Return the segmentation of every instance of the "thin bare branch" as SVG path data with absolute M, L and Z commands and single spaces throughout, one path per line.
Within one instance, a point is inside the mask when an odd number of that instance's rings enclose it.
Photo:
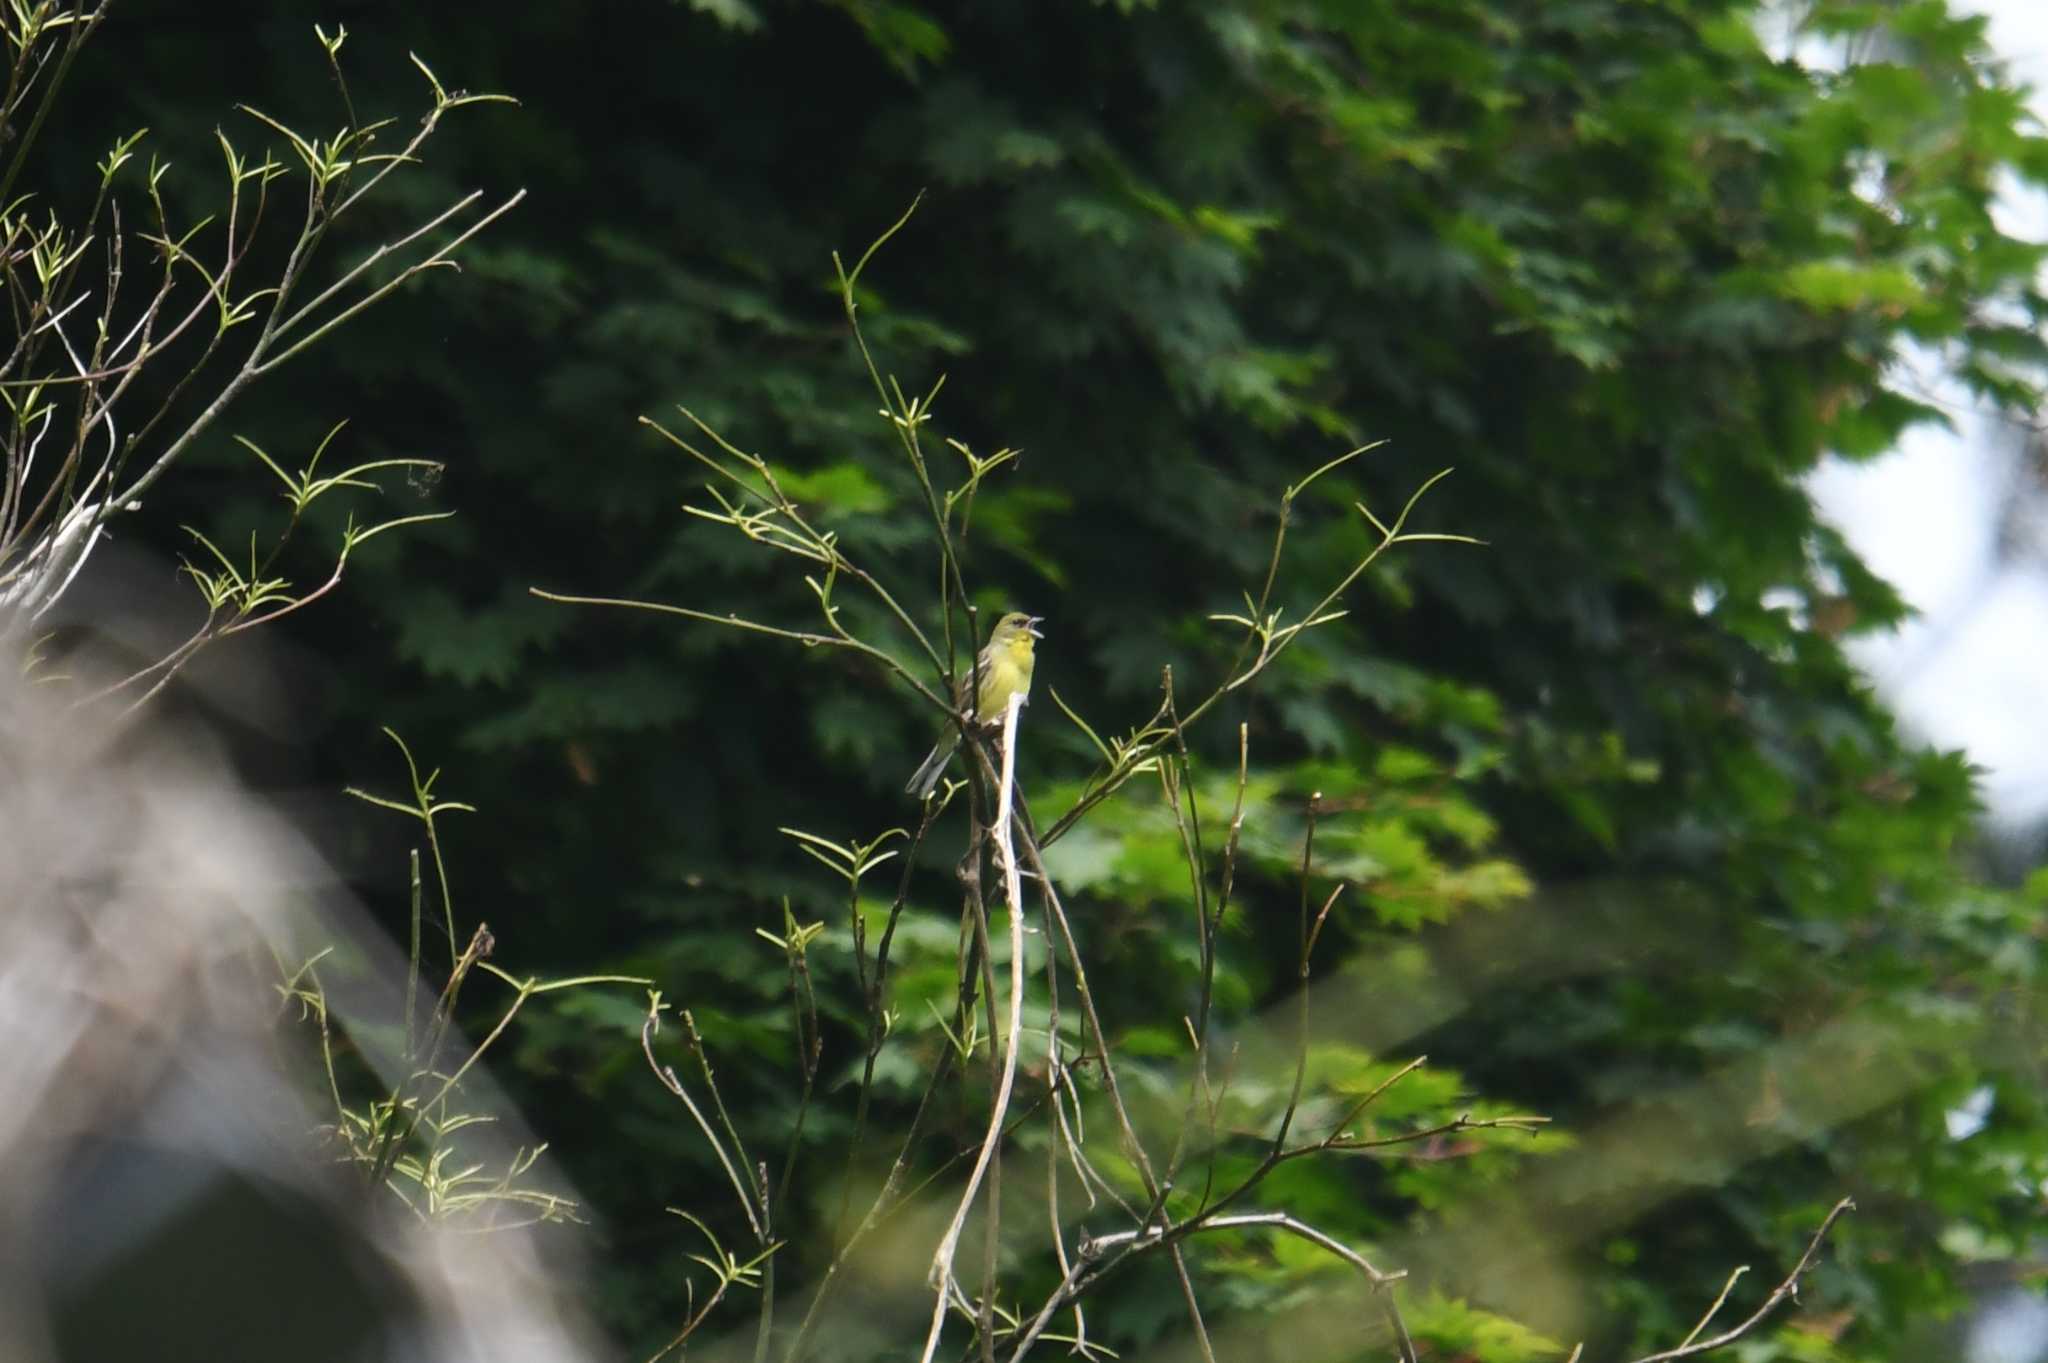
M 993 1101 L 987 1131 L 966 1186 L 934 1254 L 930 1277 L 936 1296 L 932 1319 L 920 1363 L 932 1363 L 942 1330 L 949 1288 L 953 1280 L 953 1261 L 962 1227 L 992 1160 L 1002 1131 L 1015 1079 L 1021 1034 L 1024 979 L 1023 908 L 1017 859 L 1012 836 L 1016 738 L 1017 724 L 1024 697 L 1021 692 L 1011 694 L 1005 713 L 1002 734 L 1002 764 L 993 829 L 1003 873 L 1011 941 L 1009 1016 L 1000 1079 Z
M 1804 1251 L 1792 1269 L 1753 1313 L 1738 1324 L 1716 1335 L 1701 1340 L 1698 1335 L 1718 1312 L 1734 1285 L 1735 1277 L 1731 1277 L 1727 1286 L 1683 1344 L 1673 1349 L 1638 1358 L 1634 1363 L 1662 1363 L 1703 1354 L 1737 1341 L 1752 1331 L 1788 1300 L 1796 1299 L 1800 1281 L 1810 1269 L 1835 1222 L 1844 1214 L 1856 1208 L 1852 1198 L 1844 1197 L 1833 1206 L 1809 1241 Z

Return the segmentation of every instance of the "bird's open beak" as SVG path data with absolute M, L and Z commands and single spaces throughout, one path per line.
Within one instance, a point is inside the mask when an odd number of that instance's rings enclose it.
M 1038 625 L 1043 621 L 1045 617 L 1028 617 L 1026 627 L 1027 631 L 1033 638 L 1043 638 L 1042 632 L 1038 629 Z

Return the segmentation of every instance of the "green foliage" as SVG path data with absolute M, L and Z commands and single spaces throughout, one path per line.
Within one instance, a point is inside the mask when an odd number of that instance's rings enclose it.
M 1829 1327 L 1760 1337 L 1756 1357 L 1883 1358 L 1906 1324 L 1959 1306 L 1966 1264 L 2022 1242 L 2048 1141 L 2031 1068 L 2037 906 L 1971 884 L 1964 865 L 1974 808 L 1965 763 L 1906 742 L 1840 656 L 1841 637 L 1898 623 L 1904 607 L 1816 517 L 1799 480 L 1827 452 L 1874 458 L 1941 412 L 1904 384 L 1896 359 L 1918 346 L 1996 406 L 2032 411 L 2041 377 L 2041 247 L 1999 231 L 1994 188 L 2048 181 L 2048 149 L 1971 20 L 1937 2 L 1814 5 L 1810 32 L 1862 55 L 1837 71 L 1775 57 L 1746 5 L 1710 0 L 1333 5 L 1242 0 L 1196 7 L 790 3 L 465 15 L 432 10 L 356 42 L 462 54 L 460 80 L 525 101 L 419 170 L 419 195 L 509 174 L 545 203 L 469 251 L 469 289 L 399 296 L 311 386 L 251 395 L 273 449 L 355 411 L 365 459 L 434 457 L 459 520 L 416 527 L 350 568 L 358 617 L 294 618 L 324 656 L 346 660 L 327 760 L 351 774 L 376 723 L 445 738 L 466 786 L 507 796 L 450 846 L 538 958 L 647 976 L 694 1011 L 745 1140 L 779 1151 L 803 1080 L 787 954 L 752 933 L 825 922 L 805 953 L 821 1011 L 821 1086 L 859 1069 L 850 912 L 878 931 L 877 908 L 775 831 L 799 827 L 846 847 L 914 819 L 892 802 L 931 729 L 878 659 L 684 620 L 543 607 L 523 587 L 658 600 L 802 629 L 819 599 L 729 527 L 764 504 L 708 499 L 705 467 L 632 419 L 689 409 L 763 463 L 821 534 L 927 590 L 907 614 L 941 638 L 924 494 L 877 407 L 830 292 L 832 261 L 929 197 L 858 283 L 859 318 L 881 368 L 936 402 L 944 488 L 1013 447 L 954 511 L 979 602 L 1050 617 L 1021 771 L 1035 808 L 1058 809 L 1155 709 L 1163 666 L 1187 696 L 1221 679 L 1241 642 L 1300 623 L 1377 537 L 1356 504 L 1384 516 L 1432 471 L 1456 465 L 1409 528 L 1472 533 L 1490 546 L 1385 559 L 1196 735 L 1187 793 L 1211 813 L 1229 808 L 1242 727 L 1250 753 L 1242 874 L 1215 992 L 1219 1028 L 1245 1040 L 1294 1028 L 1297 859 L 1319 791 L 1317 900 L 1342 885 L 1316 953 L 1312 1107 L 1335 1113 L 1360 1080 L 1427 1049 L 1411 1101 L 1556 1119 L 1540 1136 L 1286 1168 L 1273 1186 L 1410 1273 L 1416 1327 L 1434 1348 L 1506 1360 L 1582 1335 L 1592 1358 L 1673 1345 L 1742 1262 L 1729 1313 L 1752 1310 L 1839 1193 L 1859 1198 L 1806 1302 Z M 632 1054 L 636 1024 L 584 999 L 534 1013 L 517 1051 L 534 1109 L 622 1240 L 660 1247 L 616 1263 L 602 1297 L 620 1334 L 654 1349 L 683 1321 L 692 1237 L 661 1212 L 724 1176 Z M 1192 979 L 1186 866 L 1150 775 L 1048 850 L 1115 988 L 1106 1017 L 1157 1111 L 1176 1117 Z M 107 66 L 75 77 L 115 124 L 205 146 L 224 67 L 261 71 L 267 46 L 312 21 L 281 5 L 234 31 L 107 30 Z M 957 1046 L 951 823 L 914 857 L 872 1122 L 899 1127 L 932 1067 Z M 1329 1306 L 1328 1267 L 1259 1232 L 1229 1250 L 1230 1314 Z M 841 1187 L 798 1176 L 774 1269 L 787 1293 L 822 1273 Z M 1185 1329 L 1177 1283 L 1134 1273 L 1091 1325 L 1126 1347 Z M 975 1140 L 979 1065 L 948 1089 L 923 1155 L 935 1166 Z M 915 659 L 904 623 L 840 596 L 849 627 Z M 1290 516 L 1272 621 L 1255 608 L 1281 508 Z M 165 504 L 225 545 L 205 483 Z M 811 1152 L 856 1138 L 822 1103 L 802 1135 Z M 1274 1118 L 1272 1075 L 1244 1073 L 1244 1122 Z M 1985 1128 L 1951 1139 L 1945 1114 L 1988 1090 Z M 1281 494 L 1360 439 L 1383 446 Z M 1528 1250 L 1557 1271 L 1509 1274 L 1499 1255 Z

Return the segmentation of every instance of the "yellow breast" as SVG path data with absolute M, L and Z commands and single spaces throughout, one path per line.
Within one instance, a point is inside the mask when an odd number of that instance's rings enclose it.
M 1021 634 L 1005 646 L 992 647 L 987 652 L 975 710 L 977 718 L 985 722 L 995 722 L 1000 720 L 1013 694 L 1028 695 L 1034 664 L 1034 641 L 1029 634 Z

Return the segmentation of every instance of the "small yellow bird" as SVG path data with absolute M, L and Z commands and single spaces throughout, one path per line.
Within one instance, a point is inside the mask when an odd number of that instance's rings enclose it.
M 955 709 L 964 710 L 978 674 L 979 686 L 970 720 L 977 725 L 999 724 L 1013 695 L 1028 698 L 1033 673 L 1035 640 L 1042 637 L 1037 627 L 1043 618 L 1012 611 L 999 619 L 974 668 L 961 673 L 955 686 Z M 951 724 L 908 783 L 905 790 L 922 800 L 929 797 L 960 741 L 960 727 Z

